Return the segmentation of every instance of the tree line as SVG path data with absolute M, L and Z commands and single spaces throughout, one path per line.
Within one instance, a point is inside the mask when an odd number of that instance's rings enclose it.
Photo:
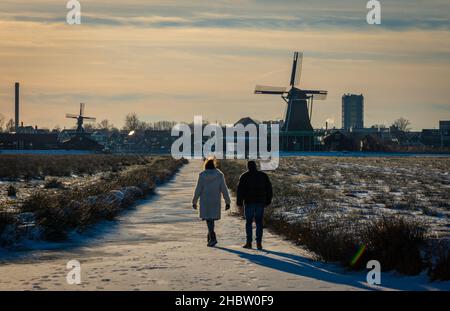
M 89 132 L 98 130 L 111 132 L 123 130 L 124 131 L 134 131 L 157 130 L 169 130 L 179 122 L 174 121 L 170 121 L 164 120 L 152 122 L 148 122 L 140 120 L 136 113 L 130 113 L 125 116 L 124 124 L 121 129 L 113 125 L 108 119 L 104 119 L 97 123 L 91 123 L 85 122 L 83 126 L 85 130 Z M 4 115 L 0 113 L 0 132 L 11 133 L 15 131 L 15 123 L 12 118 L 7 121 Z M 61 128 L 57 125 L 51 130 L 57 132 L 61 131 Z M 74 129 L 77 127 L 75 125 L 70 129 Z
M 97 123 L 85 123 L 84 126 L 85 130 L 89 132 L 98 130 L 111 132 L 123 130 L 128 131 L 162 130 L 170 130 L 178 123 L 175 121 L 169 121 L 165 120 L 152 122 L 148 122 L 140 120 L 137 114 L 133 112 L 126 115 L 124 121 L 124 126 L 120 129 L 114 126 L 108 119 L 104 119 Z M 409 132 L 411 129 L 411 122 L 407 119 L 402 117 L 397 119 L 392 123 L 391 127 L 404 132 Z M 7 121 L 4 115 L 0 113 L 0 132 L 15 132 L 15 124 L 12 118 Z M 61 131 L 60 126 L 55 126 L 52 130 L 57 132 Z M 386 128 L 386 125 L 382 124 L 372 126 L 378 128 Z M 72 129 L 77 128 L 74 125 Z

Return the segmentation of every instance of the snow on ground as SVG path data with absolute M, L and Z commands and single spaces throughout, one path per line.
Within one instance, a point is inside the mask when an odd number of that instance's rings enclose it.
M 81 186 L 94 183 L 109 174 L 106 172 L 101 172 L 90 175 L 86 174 L 80 176 L 76 175 L 68 176 L 69 177 L 62 176 L 54 177 L 50 176 L 43 178 L 37 178 L 29 180 L 21 179 L 13 180 L 15 181 L 0 180 L 0 211 L 2 207 L 11 208 L 13 209 L 19 206 L 31 195 L 37 191 L 45 188 L 45 185 L 48 180 L 56 180 L 64 187 L 70 188 L 72 187 Z M 13 185 L 17 192 L 16 196 L 7 196 L 7 190 L 10 185 Z M 59 189 L 52 189 L 56 192 Z
M 135 209 L 122 214 L 116 222 L 106 222 L 96 226 L 82 236 L 74 234 L 68 242 L 58 244 L 33 242 L 29 244 L 30 250 L 0 253 L 0 290 L 372 290 L 450 290 L 450 282 L 428 282 L 426 276 L 406 277 L 390 273 L 382 273 L 382 286 L 370 287 L 366 282 L 366 275 L 362 272 L 349 272 L 336 265 L 314 261 L 310 253 L 269 232 L 265 232 L 264 251 L 241 249 L 245 238 L 243 221 L 239 218 L 223 213 L 223 219 L 216 225 L 219 243 L 217 248 L 206 248 L 206 226 L 198 218 L 190 203 L 192 193 L 200 166 L 200 162 L 191 162 L 178 173 L 175 180 L 159 188 L 157 195 L 138 204 Z M 66 281 L 66 263 L 73 259 L 79 260 L 81 264 L 82 285 L 68 285 Z
M 327 205 L 326 212 L 333 214 L 352 215 L 358 218 L 378 217 L 389 214 L 399 214 L 412 217 L 425 223 L 431 228 L 430 235 L 435 236 L 450 236 L 450 158 L 446 157 L 441 158 L 433 157 L 392 158 L 388 157 L 374 158 L 301 157 L 290 157 L 281 159 L 279 168 L 270 174 L 282 183 L 297 185 L 301 192 L 300 198 L 319 204 Z M 305 202 L 298 201 L 284 204 L 288 213 L 301 215 Z

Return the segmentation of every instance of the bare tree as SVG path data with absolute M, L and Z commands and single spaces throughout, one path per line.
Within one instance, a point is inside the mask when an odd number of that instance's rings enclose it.
M 87 123 L 83 125 L 84 130 L 87 132 L 91 132 L 95 131 L 95 124 L 89 123 Z
M 173 128 L 177 123 L 178 122 L 172 121 L 168 121 L 162 120 L 164 121 L 158 121 L 153 123 L 153 129 L 156 130 L 169 130 Z
M 138 118 L 136 113 L 131 113 L 125 116 L 125 123 L 123 129 L 127 131 L 131 131 L 136 130 L 140 127 L 141 120 L 140 122 L 139 118 Z
M 105 119 L 101 121 L 100 121 L 97 126 L 100 130 L 106 130 L 108 131 L 112 129 L 113 127 L 113 125 L 108 121 L 110 120 Z
M 5 121 L 5 117 L 4 115 L 0 113 L 0 132 L 4 131 L 3 130 L 3 126 Z
M 147 130 L 152 128 L 152 124 L 148 122 L 143 122 L 145 121 L 141 122 L 138 129 L 141 130 Z
M 409 120 L 402 117 L 394 121 L 392 125 L 398 129 L 400 131 L 401 131 L 405 132 L 410 130 L 410 127 L 411 123 Z
M 11 118 L 6 124 L 6 131 L 9 132 L 14 132 L 15 130 L 15 123 L 13 119 Z

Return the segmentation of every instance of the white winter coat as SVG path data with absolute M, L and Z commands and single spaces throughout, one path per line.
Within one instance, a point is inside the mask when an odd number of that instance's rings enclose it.
M 200 198 L 200 218 L 204 220 L 209 219 L 217 220 L 221 218 L 221 196 L 223 195 L 226 204 L 231 204 L 230 198 L 223 173 L 217 169 L 206 169 L 199 174 L 199 175 L 192 202 L 194 204 L 196 204 Z

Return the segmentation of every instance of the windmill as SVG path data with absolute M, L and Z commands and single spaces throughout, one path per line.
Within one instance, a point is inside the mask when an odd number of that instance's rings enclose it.
M 313 101 L 326 99 L 327 91 L 319 90 L 304 90 L 299 88 L 299 86 L 301 75 L 303 54 L 298 52 L 294 53 L 293 63 L 289 87 L 278 87 L 257 85 L 254 92 L 256 94 L 261 94 L 280 95 L 287 104 L 287 107 L 282 132 L 312 132 L 313 128 L 311 124 Z
M 79 115 L 71 114 L 66 114 L 66 118 L 67 118 L 77 119 L 77 127 L 76 131 L 78 135 L 79 134 L 84 133 L 84 129 L 83 126 L 84 120 L 95 122 L 96 120 L 96 118 L 84 116 L 85 103 L 80 103 L 80 110 Z

